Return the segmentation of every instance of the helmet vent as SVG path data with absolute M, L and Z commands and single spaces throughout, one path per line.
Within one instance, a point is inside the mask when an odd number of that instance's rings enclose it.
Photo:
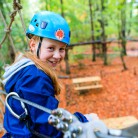
M 39 25 L 37 22 L 36 24 L 37 28 Z
M 36 22 L 38 20 L 36 19 L 33 21 Z

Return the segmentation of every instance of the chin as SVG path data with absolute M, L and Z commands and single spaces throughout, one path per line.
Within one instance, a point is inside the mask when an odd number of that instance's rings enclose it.
M 52 66 L 51 68 L 54 70 L 56 70 L 56 66 L 54 67 Z
M 53 69 L 56 69 L 57 65 L 55 66 L 54 66 L 50 64 L 49 63 L 49 67 Z

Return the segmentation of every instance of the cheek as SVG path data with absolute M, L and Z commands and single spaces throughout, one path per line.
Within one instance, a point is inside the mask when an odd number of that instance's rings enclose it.
M 49 59 L 49 57 L 50 59 L 52 55 L 48 52 L 44 51 L 46 52 L 43 51 L 43 53 L 41 50 L 40 55 L 40 59 L 43 61 L 45 61 Z
M 62 59 L 66 58 L 65 57 L 65 52 L 61 54 Z
M 40 59 L 43 61 L 45 61 L 49 58 L 48 57 L 45 53 L 41 53 L 40 55 Z

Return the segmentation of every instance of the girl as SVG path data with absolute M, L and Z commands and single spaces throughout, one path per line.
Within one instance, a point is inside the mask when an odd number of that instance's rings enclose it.
M 69 45 L 70 39 L 70 30 L 68 25 L 64 18 L 57 14 L 52 12 L 46 11 L 41 11 L 43 12 L 36 13 L 33 17 L 28 28 L 26 33 L 30 40 L 29 45 L 30 51 L 17 57 L 14 63 L 6 69 L 3 82 L 4 86 L 7 93 L 16 92 L 20 97 L 38 104 L 43 106 L 52 110 L 58 108 L 58 100 L 54 97 L 60 93 L 60 85 L 55 74 L 54 69 L 65 57 L 65 48 Z M 7 132 L 2 138 L 36 138 L 42 135 L 49 137 L 56 138 L 62 138 L 63 136 L 62 132 L 58 131 L 52 126 L 48 124 L 48 120 L 49 114 L 33 107 L 28 105 L 26 105 L 29 114 L 29 118 L 30 128 L 27 127 L 25 123 L 19 120 L 13 116 L 7 108 L 6 109 L 4 119 L 4 127 Z M 9 99 L 9 103 L 12 109 L 18 114 L 23 114 L 23 110 L 20 105 L 20 102 L 13 99 Z M 87 122 L 88 120 L 82 114 L 77 112 L 75 114 L 81 122 Z

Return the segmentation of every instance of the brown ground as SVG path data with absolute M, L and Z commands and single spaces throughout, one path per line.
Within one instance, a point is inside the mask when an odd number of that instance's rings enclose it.
M 123 70 L 122 62 L 121 62 L 120 58 L 115 58 L 109 66 L 103 66 L 103 62 L 100 58 L 99 60 L 98 58 L 96 62 L 92 62 L 89 60 L 85 59 L 82 61 L 83 65 L 81 68 L 77 65 L 72 65 L 70 69 L 71 69 L 71 74 L 67 77 L 71 77 L 67 79 L 59 79 L 62 81 L 63 85 L 64 86 L 61 94 L 59 98 L 60 100 L 60 107 L 66 108 L 68 110 L 73 113 L 77 111 L 78 111 L 84 114 L 93 112 L 98 114 L 99 117 L 103 119 L 108 118 L 116 117 L 129 116 L 134 116 L 138 119 L 138 57 L 125 56 L 125 60 L 126 64 L 128 68 L 128 70 L 124 71 Z M 77 91 L 75 91 L 72 82 L 72 78 L 81 77 L 85 77 L 87 76 L 100 76 L 102 80 L 103 89 L 101 90 L 88 90 L 90 91 L 80 95 L 79 95 Z M 64 72 L 60 72 L 59 75 L 66 76 L 67 76 Z

